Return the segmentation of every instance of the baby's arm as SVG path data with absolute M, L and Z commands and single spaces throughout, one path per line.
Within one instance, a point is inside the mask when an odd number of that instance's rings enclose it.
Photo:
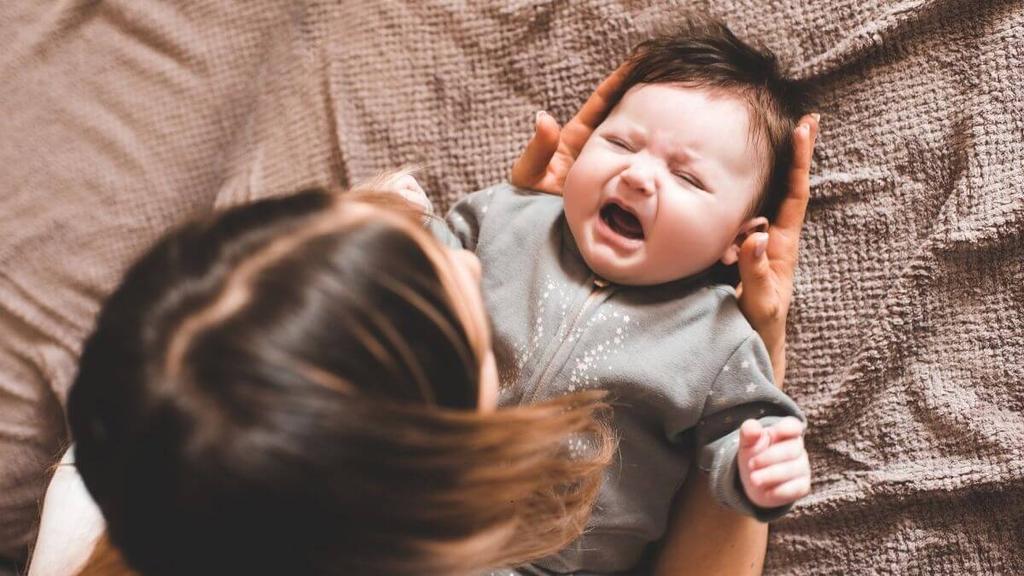
M 799 434 L 793 435 L 790 430 L 797 428 L 802 433 L 802 414 L 794 402 L 774 386 L 771 380 L 772 368 L 763 344 L 756 335 L 751 334 L 731 352 L 708 393 L 706 403 L 695 431 L 698 444 L 700 468 L 709 474 L 710 485 L 716 499 L 734 509 L 766 522 L 783 515 L 796 498 L 782 499 L 768 493 L 778 485 L 770 481 L 779 470 L 771 471 L 772 478 L 765 479 L 766 468 L 778 459 L 788 461 L 783 457 L 794 451 L 798 464 L 805 455 Z M 757 421 L 747 425 L 746 444 L 742 445 L 741 424 L 750 419 Z M 784 469 L 791 468 L 802 473 L 796 464 L 787 464 Z M 765 457 L 752 463 L 751 459 L 763 453 Z M 750 478 L 755 469 L 759 473 Z
M 697 462 L 693 462 L 685 483 L 676 496 L 669 529 L 658 552 L 654 570 L 654 576 L 702 576 L 708 574 L 728 574 L 736 576 L 761 576 L 768 538 L 768 526 L 730 507 L 723 506 L 713 498 L 707 497 L 711 493 L 710 478 L 699 469 Z M 777 368 L 777 358 L 771 356 L 772 368 Z
M 480 210 L 480 206 L 486 206 L 484 197 L 485 191 L 476 192 L 466 196 L 455 205 L 446 219 L 441 219 L 435 212 L 433 204 L 415 177 L 406 170 L 380 176 L 375 179 L 360 185 L 353 189 L 392 192 L 401 196 L 424 214 L 424 227 L 442 244 L 449 248 L 474 250 L 481 222 L 486 209 Z
M 727 574 L 735 576 L 757 576 L 761 574 L 766 550 L 767 526 L 751 517 L 721 506 L 713 499 L 708 497 L 709 477 L 693 466 L 684 486 L 677 495 L 668 532 L 658 555 L 654 570 L 655 576 L 674 576 L 718 574 Z M 745 441 L 751 445 L 769 444 L 769 440 L 762 436 L 774 429 L 778 440 L 755 457 L 773 459 L 770 453 L 786 442 L 801 438 L 803 425 L 797 418 L 784 418 L 771 428 L 764 428 L 755 420 L 748 421 L 741 430 L 741 445 Z M 760 505 L 770 508 L 775 502 L 764 501 Z
M 389 189 L 397 193 L 410 202 L 419 208 L 426 214 L 430 214 L 434 211 L 432 204 L 421 186 L 412 174 L 406 173 L 401 173 L 394 178 L 390 183 Z

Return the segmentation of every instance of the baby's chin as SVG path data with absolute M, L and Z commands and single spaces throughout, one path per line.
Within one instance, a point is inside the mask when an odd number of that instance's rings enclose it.
M 645 286 L 658 284 L 663 282 L 653 278 L 645 267 L 642 258 L 623 258 L 614 254 L 606 247 L 601 246 L 594 250 L 582 250 L 583 258 L 587 265 L 595 275 L 612 283 L 627 286 Z
M 612 283 L 624 286 L 654 286 L 680 280 L 700 273 L 705 268 L 695 269 L 677 267 L 661 261 L 652 261 L 647 254 L 641 252 L 630 257 L 622 257 L 606 246 L 597 245 L 580 251 L 584 261 L 595 275 Z

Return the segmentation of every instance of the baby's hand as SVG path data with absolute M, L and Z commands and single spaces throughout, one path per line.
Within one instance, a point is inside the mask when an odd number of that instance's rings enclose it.
M 404 197 L 407 200 L 415 204 L 426 212 L 430 210 L 430 202 L 423 189 L 415 178 L 409 174 L 403 174 L 389 183 L 390 189 Z
M 792 503 L 810 492 L 810 467 L 802 436 L 805 425 L 795 417 L 785 417 L 767 429 L 756 420 L 746 420 L 740 430 L 738 461 L 741 483 L 750 501 L 761 508 L 773 508 Z

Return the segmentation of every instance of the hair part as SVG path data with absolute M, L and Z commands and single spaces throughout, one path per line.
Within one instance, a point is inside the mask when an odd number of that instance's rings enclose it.
M 480 354 L 416 209 L 394 195 L 365 191 L 340 195 L 321 189 L 237 207 L 172 231 L 133 265 L 101 310 L 95 330 L 86 341 L 68 406 L 78 465 L 86 485 L 107 519 L 109 538 L 131 568 L 147 576 L 187 574 L 461 574 L 538 559 L 567 545 L 582 531 L 616 443 L 605 422 L 607 407 L 600 392 L 581 393 L 541 404 L 479 412 Z M 584 455 L 569 455 L 568 439 L 589 438 L 593 449 Z

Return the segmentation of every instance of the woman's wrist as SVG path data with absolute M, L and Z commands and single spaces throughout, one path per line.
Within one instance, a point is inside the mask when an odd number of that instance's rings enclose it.
M 769 329 L 763 326 L 755 328 L 762 340 L 769 355 L 776 386 L 781 388 L 784 377 L 786 366 L 786 352 L 785 321 L 781 322 L 772 322 L 772 327 Z
M 772 346 L 767 348 L 771 360 L 775 385 L 779 388 L 783 387 L 786 368 L 786 350 L 784 339 L 780 339 L 777 343 Z

